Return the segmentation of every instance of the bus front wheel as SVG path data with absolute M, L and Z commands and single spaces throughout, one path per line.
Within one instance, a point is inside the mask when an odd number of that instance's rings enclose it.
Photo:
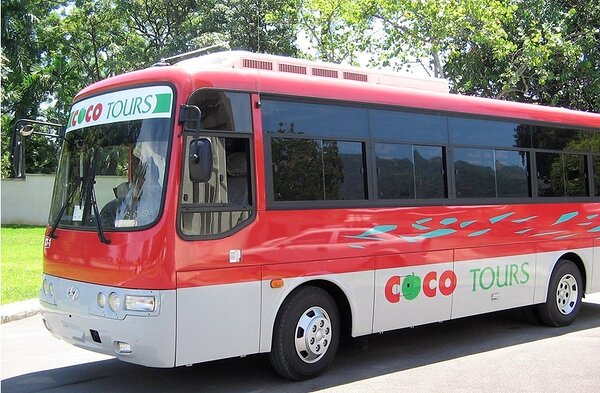
M 270 355 L 271 362 L 275 370 L 284 377 L 293 380 L 303 380 L 316 376 L 325 370 L 333 360 L 339 343 L 339 313 L 335 302 L 325 290 L 312 286 L 304 286 L 292 293 L 288 299 L 283 303 L 274 326 L 272 349 Z
M 541 321 L 550 326 L 560 327 L 570 325 L 575 319 L 579 311 L 584 290 L 580 271 L 574 263 L 568 260 L 560 259 L 551 275 L 546 302 L 537 306 L 537 311 Z

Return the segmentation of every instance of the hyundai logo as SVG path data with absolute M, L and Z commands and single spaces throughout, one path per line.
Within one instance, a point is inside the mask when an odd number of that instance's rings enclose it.
M 67 292 L 67 296 L 70 300 L 74 301 L 78 299 L 79 295 L 79 291 L 78 288 L 74 287 L 70 287 Z

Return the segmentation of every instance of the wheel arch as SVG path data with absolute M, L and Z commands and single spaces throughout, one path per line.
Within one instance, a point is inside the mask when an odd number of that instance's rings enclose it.
M 350 334 L 352 331 L 352 308 L 348 296 L 339 284 L 329 280 L 323 279 L 316 279 L 303 282 L 298 285 L 285 296 L 279 306 L 273 324 L 274 325 L 281 311 L 281 305 L 296 292 L 302 288 L 308 286 L 312 286 L 320 288 L 326 291 L 332 298 L 337 305 L 341 323 L 340 330 L 342 335 Z
M 585 292 L 585 286 L 584 282 L 585 272 L 585 264 L 583 259 L 579 255 L 572 252 L 568 252 L 561 255 L 553 266 L 546 292 L 547 294 L 546 300 L 542 303 L 537 304 L 535 311 L 540 321 L 549 326 L 554 327 L 562 327 L 570 325 L 575 319 L 581 306 L 581 301 Z
M 270 313 L 266 310 L 262 310 L 267 313 L 263 315 L 268 319 L 263 319 L 263 325 L 261 328 L 261 335 L 260 352 L 269 352 L 271 348 L 274 328 L 277 320 L 282 310 L 282 305 L 297 291 L 307 286 L 313 286 L 324 290 L 331 296 L 338 308 L 340 319 L 340 328 L 341 336 L 350 335 L 352 331 L 353 321 L 353 310 L 347 293 L 342 289 L 344 285 L 327 279 L 320 278 L 318 279 L 310 279 L 299 283 L 290 289 L 273 304 L 270 306 L 276 308 L 276 312 Z
M 587 287 L 587 273 L 585 265 L 583 259 L 577 254 L 573 252 L 569 252 L 562 255 L 556 262 L 553 268 L 553 271 L 556 267 L 556 266 L 561 259 L 568 260 L 575 264 L 581 274 L 582 282 L 584 291 L 582 292 L 585 297 L 585 291 Z
M 320 279 L 318 280 L 307 281 L 297 288 L 304 286 L 316 286 L 326 291 L 333 299 L 337 305 L 340 318 L 340 331 L 342 336 L 350 335 L 352 331 L 352 309 L 347 295 L 339 285 L 327 280 Z

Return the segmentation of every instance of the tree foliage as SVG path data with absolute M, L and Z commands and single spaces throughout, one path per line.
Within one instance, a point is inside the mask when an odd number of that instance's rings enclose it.
M 61 123 L 65 123 L 73 96 L 85 86 L 114 75 L 148 66 L 165 57 L 227 41 L 231 48 L 291 55 L 296 54 L 295 38 L 296 34 L 297 6 L 293 0 L 227 0 L 223 1 L 169 0 L 134 0 L 126 2 L 111 0 L 80 0 L 74 1 L 6 0 L 2 7 L 2 176 L 8 175 L 8 161 L 11 126 L 17 118 L 34 118 Z M 29 138 L 27 159 L 29 171 L 47 173 L 54 171 L 57 159 L 56 142 L 42 138 Z
M 577 2 L 532 0 L 525 2 L 510 1 L 511 14 L 502 23 L 503 36 L 498 44 L 494 41 L 468 40 L 450 55 L 446 67 L 448 77 L 455 82 L 455 89 L 460 93 L 481 95 L 596 112 L 600 111 L 600 26 L 600 4 L 594 1 L 584 0 Z
M 359 64 L 367 57 L 371 66 L 399 69 L 423 69 L 431 75 L 448 78 L 454 92 L 600 112 L 600 3 L 595 0 L 487 0 L 133 0 L 125 2 L 114 0 L 5 0 L 2 5 L 1 26 L 2 50 L 2 176 L 7 174 L 9 132 L 16 118 L 35 118 L 65 123 L 72 97 L 84 86 L 107 77 L 151 65 L 162 58 L 222 42 L 228 42 L 230 48 L 286 55 L 298 55 L 327 61 Z M 33 171 L 52 171 L 56 163 L 55 143 L 51 141 L 31 139 L 29 151 L 37 150 L 36 156 L 28 156 L 29 169 Z M 297 36 L 305 45 L 304 54 L 297 48 Z
M 366 50 L 368 25 L 369 17 L 364 11 L 365 3 L 361 1 L 346 0 L 305 0 L 304 4 L 299 13 L 299 22 L 302 27 L 302 34 L 315 53 L 311 56 L 308 52 L 306 55 L 323 61 L 339 63 L 343 61 L 351 63 L 357 63 L 360 52 Z
M 417 66 L 433 76 L 448 78 L 455 92 L 467 94 L 600 112 L 600 3 L 593 0 L 570 1 L 566 0 L 488 0 L 360 0 L 354 2 L 308 0 L 302 14 L 310 16 L 301 20 L 304 30 L 311 30 L 311 35 L 318 35 L 325 30 L 326 38 L 312 40 L 313 49 L 323 58 L 353 63 L 357 52 L 367 51 L 372 65 L 405 69 Z

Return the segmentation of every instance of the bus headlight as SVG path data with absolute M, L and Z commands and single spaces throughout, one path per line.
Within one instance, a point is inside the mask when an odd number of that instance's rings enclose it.
M 97 303 L 100 308 L 104 308 L 106 304 L 106 297 L 104 293 L 100 292 L 97 295 Z
M 155 311 L 156 307 L 156 296 L 145 296 L 125 295 L 125 309 L 127 310 L 134 311 L 151 312 Z
M 113 312 L 117 312 L 120 308 L 120 300 L 118 295 L 114 292 L 111 292 L 108 298 L 108 303 L 110 308 Z

